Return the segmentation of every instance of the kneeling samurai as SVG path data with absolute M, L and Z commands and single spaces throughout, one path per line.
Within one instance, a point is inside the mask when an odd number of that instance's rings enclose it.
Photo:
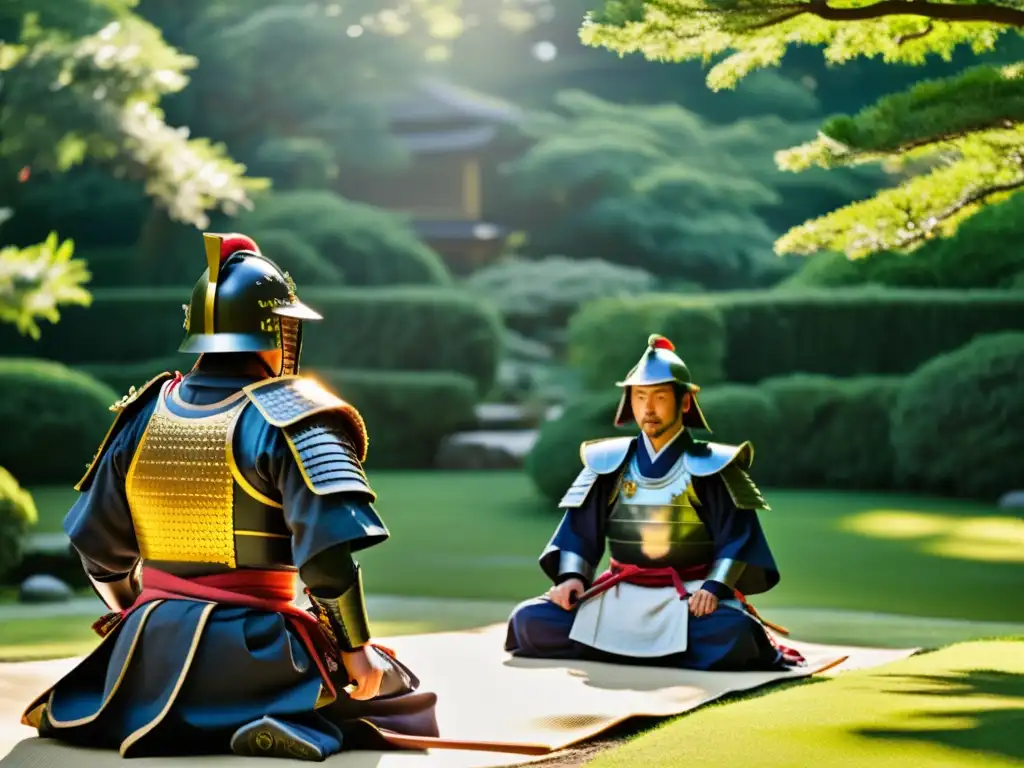
M 293 281 L 246 236 L 204 234 L 207 265 L 186 306 L 184 352 L 201 355 L 188 375 L 163 373 L 116 403 L 114 422 L 77 488 L 81 493 L 63 524 L 88 576 L 111 612 L 94 626 L 103 637 L 95 651 L 30 705 L 22 719 L 42 736 L 86 746 L 120 750 L 122 757 L 228 753 L 320 761 L 344 749 L 387 748 L 382 733 L 436 738 L 435 697 L 391 651 L 373 643 L 364 604 L 362 573 L 352 554 L 385 541 L 390 534 L 372 505 L 377 500 L 363 469 L 369 439 L 359 411 L 311 378 L 298 375 L 304 322 L 322 318 L 297 298 Z M 296 604 L 298 580 L 305 584 L 312 608 L 306 611 Z
M 545 596 L 521 602 L 509 618 L 505 649 L 516 656 L 599 660 L 620 663 L 673 666 L 701 670 L 768 670 L 803 664 L 801 654 L 778 643 L 744 596 L 768 591 L 779 582 L 779 573 L 756 513 L 769 507 L 748 474 L 754 451 L 748 442 L 738 446 L 698 441 L 691 436 L 690 429 L 708 430 L 688 369 L 668 339 L 654 334 L 638 363 L 618 386 L 624 389 L 614 423 L 620 427 L 635 421 L 641 434 L 588 441 L 581 445 L 582 470 L 562 499 L 563 518 L 539 563 L 554 585 Z M 610 569 L 594 578 L 606 547 L 610 550 Z

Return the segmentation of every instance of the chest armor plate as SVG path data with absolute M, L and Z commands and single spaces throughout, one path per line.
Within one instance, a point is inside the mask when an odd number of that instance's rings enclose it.
M 681 458 L 663 478 L 651 479 L 639 473 L 635 456 L 623 474 L 609 520 L 607 534 L 611 556 L 618 561 L 646 567 L 670 567 L 683 568 L 711 562 L 714 555 L 713 539 L 696 511 L 700 501 L 693 489 L 692 480 Z
M 258 494 L 236 470 L 231 443 L 236 422 L 247 402 L 244 393 L 211 407 L 190 406 L 189 417 L 172 412 L 167 405 L 169 383 L 164 385 L 126 477 L 126 493 L 142 559 L 165 564 L 205 564 L 222 568 L 253 567 L 291 567 L 290 537 L 279 504 Z M 189 568 L 168 568 L 180 572 L 190 572 Z

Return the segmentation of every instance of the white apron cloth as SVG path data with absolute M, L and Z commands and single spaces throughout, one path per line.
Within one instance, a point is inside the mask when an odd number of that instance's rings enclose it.
M 647 587 L 622 582 L 585 601 L 578 607 L 570 633 L 570 639 L 604 652 L 630 657 L 655 658 L 686 652 L 688 644 L 689 599 L 680 599 L 675 586 Z M 719 608 L 744 610 L 737 599 L 719 601 Z M 688 594 L 692 594 L 701 588 L 703 581 L 684 582 Z

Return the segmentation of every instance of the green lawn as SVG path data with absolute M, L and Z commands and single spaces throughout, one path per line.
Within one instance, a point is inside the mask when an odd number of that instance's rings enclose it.
M 833 679 L 819 678 L 770 693 L 700 710 L 662 726 L 588 763 L 588 768 L 675 768 L 682 765 L 753 766 L 760 768 L 791 768 L 795 766 L 827 766 L 831 768 L 894 768 L 912 765 L 916 768 L 996 768 L 1022 765 L 1024 754 L 1024 639 L 958 644 L 876 669 L 847 672 Z
M 759 609 L 789 607 L 840 609 L 1003 622 L 1024 622 L 1024 592 L 1020 589 L 1024 550 L 1024 521 L 991 505 L 910 496 L 766 490 L 772 509 L 761 516 L 782 573 L 782 583 L 770 593 L 753 599 Z M 536 494 L 525 475 L 513 472 L 377 472 L 370 479 L 379 494 L 377 507 L 393 534 L 390 541 L 358 556 L 365 567 L 366 589 L 372 593 L 518 601 L 547 588 L 535 561 L 558 522 L 558 514 Z M 32 489 L 40 512 L 40 531 L 56 531 L 75 494 L 67 489 Z

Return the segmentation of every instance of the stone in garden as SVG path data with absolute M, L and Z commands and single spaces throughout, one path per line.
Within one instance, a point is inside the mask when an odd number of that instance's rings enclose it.
M 44 603 L 65 602 L 73 598 L 73 590 L 65 583 L 56 577 L 44 574 L 30 576 L 20 585 L 18 598 L 21 603 Z
M 1024 509 L 1024 490 L 1018 490 L 1005 493 L 999 498 L 998 506 L 1003 509 Z
M 460 433 L 448 436 L 441 442 L 435 462 L 437 468 L 445 470 L 485 470 L 518 469 L 522 467 L 524 459 L 536 440 L 536 430 L 521 430 L 517 431 L 472 432 Z

